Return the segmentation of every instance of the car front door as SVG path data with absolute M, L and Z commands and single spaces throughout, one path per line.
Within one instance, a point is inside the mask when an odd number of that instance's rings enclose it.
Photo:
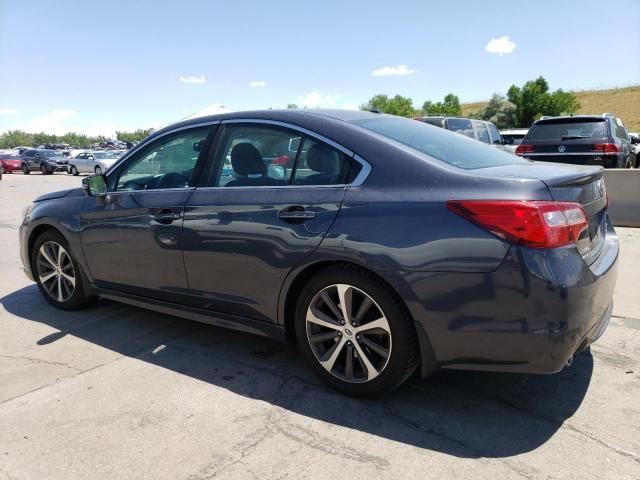
M 88 201 L 93 202 L 92 208 L 86 209 L 81 218 L 83 226 L 81 236 L 85 257 L 92 276 L 98 287 L 179 303 L 187 297 L 188 288 L 182 255 L 182 223 L 185 202 L 193 192 L 199 166 L 206 161 L 206 139 L 214 126 L 210 124 L 167 133 L 153 140 L 129 156 L 126 160 L 107 175 L 108 195 L 106 199 L 89 197 Z
M 215 311 L 234 314 L 259 320 L 274 321 L 277 316 L 277 300 L 283 281 L 292 268 L 317 248 L 335 219 L 341 206 L 346 186 L 363 166 L 353 158 L 353 153 L 324 139 L 301 134 L 292 127 L 286 128 L 267 123 L 238 122 L 228 121 L 218 133 L 212 171 L 207 185 L 197 189 L 187 202 L 183 227 L 184 258 L 192 304 Z

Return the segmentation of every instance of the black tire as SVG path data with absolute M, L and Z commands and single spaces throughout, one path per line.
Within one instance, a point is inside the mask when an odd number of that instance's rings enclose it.
M 41 235 L 36 239 L 30 252 L 31 260 L 31 269 L 39 289 L 46 301 L 57 308 L 64 310 L 76 310 L 84 308 L 91 303 L 92 297 L 85 295 L 82 269 L 77 262 L 73 253 L 69 247 L 67 242 L 61 234 L 53 230 L 48 230 Z M 38 261 L 39 263 L 38 253 L 40 249 L 45 243 L 49 244 L 52 242 L 58 244 L 64 248 L 73 267 L 73 272 L 75 279 L 75 286 L 72 293 L 69 298 L 63 301 L 57 301 L 44 287 L 40 279 Z
M 102 168 L 100 166 L 96 166 L 94 170 L 95 172 L 95 174 L 100 175 L 103 173 Z
M 391 288 L 372 273 L 358 267 L 349 265 L 340 265 L 326 268 L 314 275 L 301 291 L 295 310 L 295 331 L 298 345 L 303 355 L 313 370 L 327 385 L 347 395 L 358 396 L 376 395 L 389 392 L 398 387 L 413 374 L 419 363 L 419 349 L 413 321 L 406 307 Z M 311 308 L 311 304 L 320 292 L 337 284 L 343 284 L 355 287 L 356 291 L 365 294 L 374 302 L 388 322 L 389 332 L 389 354 L 385 364 L 372 380 L 362 380 L 358 383 L 339 378 L 334 372 L 325 369 L 312 349 L 307 330 L 307 310 Z M 350 338 L 359 343 L 360 353 L 366 345 L 356 339 L 357 330 Z M 345 337 L 352 334 L 345 331 Z M 339 332 L 340 340 L 343 334 Z
M 43 162 L 40 166 L 40 170 L 43 175 L 47 175 L 51 173 L 48 168 Z
M 68 173 L 74 176 L 78 176 L 80 174 L 75 166 L 71 166 Z
M 22 166 L 22 170 L 23 174 L 28 175 L 30 174 L 30 171 L 27 165 L 23 163 Z

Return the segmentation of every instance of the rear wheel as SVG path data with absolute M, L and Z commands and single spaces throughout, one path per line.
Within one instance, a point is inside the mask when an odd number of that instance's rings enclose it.
M 28 168 L 26 164 L 22 164 L 22 170 L 23 174 L 27 175 L 30 174 L 30 170 Z
M 101 175 L 102 173 L 102 168 L 100 166 L 96 166 L 95 168 L 95 172 L 97 175 Z
M 65 239 L 58 233 L 54 231 L 47 231 L 37 238 L 33 246 L 31 253 L 32 271 L 40 292 L 48 302 L 58 308 L 66 310 L 75 310 L 85 307 L 91 299 L 85 294 L 82 279 L 81 269 L 73 256 Z
M 414 371 L 418 364 L 418 350 L 415 331 L 408 311 L 389 287 L 372 274 L 356 267 L 341 266 L 327 268 L 314 276 L 303 289 L 297 304 L 295 322 L 297 340 L 302 352 L 317 375 L 326 383 L 337 390 L 350 395 L 359 396 L 375 394 L 391 391 L 407 379 Z

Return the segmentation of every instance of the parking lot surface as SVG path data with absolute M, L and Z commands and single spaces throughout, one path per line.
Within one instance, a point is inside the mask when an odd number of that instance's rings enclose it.
M 23 207 L 39 194 L 80 185 L 80 178 L 59 174 L 49 176 L 12 174 L 0 181 L 0 454 L 0 479 L 132 479 L 289 478 L 394 479 L 456 478 L 483 479 L 523 478 L 640 479 L 640 229 L 618 229 L 622 244 L 613 318 L 603 337 L 561 374 L 546 376 L 443 371 L 425 380 L 415 379 L 387 397 L 363 400 L 344 397 L 322 386 L 290 347 L 260 338 L 105 301 L 81 312 L 61 312 L 48 305 L 20 269 L 17 231 Z

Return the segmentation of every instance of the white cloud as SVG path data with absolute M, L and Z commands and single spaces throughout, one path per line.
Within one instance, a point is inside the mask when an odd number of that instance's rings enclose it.
M 322 92 L 315 90 L 306 95 L 298 98 L 298 102 L 301 106 L 311 108 L 335 108 L 339 99 L 342 97 L 338 94 L 335 95 L 327 94 L 320 93 Z
M 35 133 L 42 132 L 51 134 L 62 135 L 74 129 L 67 123 L 79 114 L 78 112 L 71 110 L 56 110 L 44 115 L 35 117 L 21 128 L 26 131 Z
M 7 116 L 14 115 L 18 114 L 19 111 L 17 109 L 13 108 L 0 108 L 0 116 Z
M 501 56 L 505 54 L 511 54 L 516 47 L 516 43 L 510 40 L 509 36 L 504 36 L 499 38 L 491 38 L 484 48 L 488 53 L 496 53 Z
M 249 87 L 254 88 L 262 88 L 267 86 L 267 82 L 262 80 L 257 80 L 249 83 Z
M 211 115 L 226 113 L 232 112 L 233 110 L 221 104 L 212 104 L 199 111 L 193 113 L 184 119 L 189 119 L 201 117 Z
M 412 75 L 416 70 L 410 69 L 407 65 L 403 65 L 393 66 L 388 66 L 377 69 L 372 71 L 371 76 L 401 76 Z
M 205 76 L 203 75 L 199 75 L 201 76 L 180 76 L 179 78 L 180 82 L 188 84 L 204 84 L 206 80 Z
M 347 110 L 359 110 L 359 106 L 355 104 L 349 103 L 341 105 L 341 108 Z

